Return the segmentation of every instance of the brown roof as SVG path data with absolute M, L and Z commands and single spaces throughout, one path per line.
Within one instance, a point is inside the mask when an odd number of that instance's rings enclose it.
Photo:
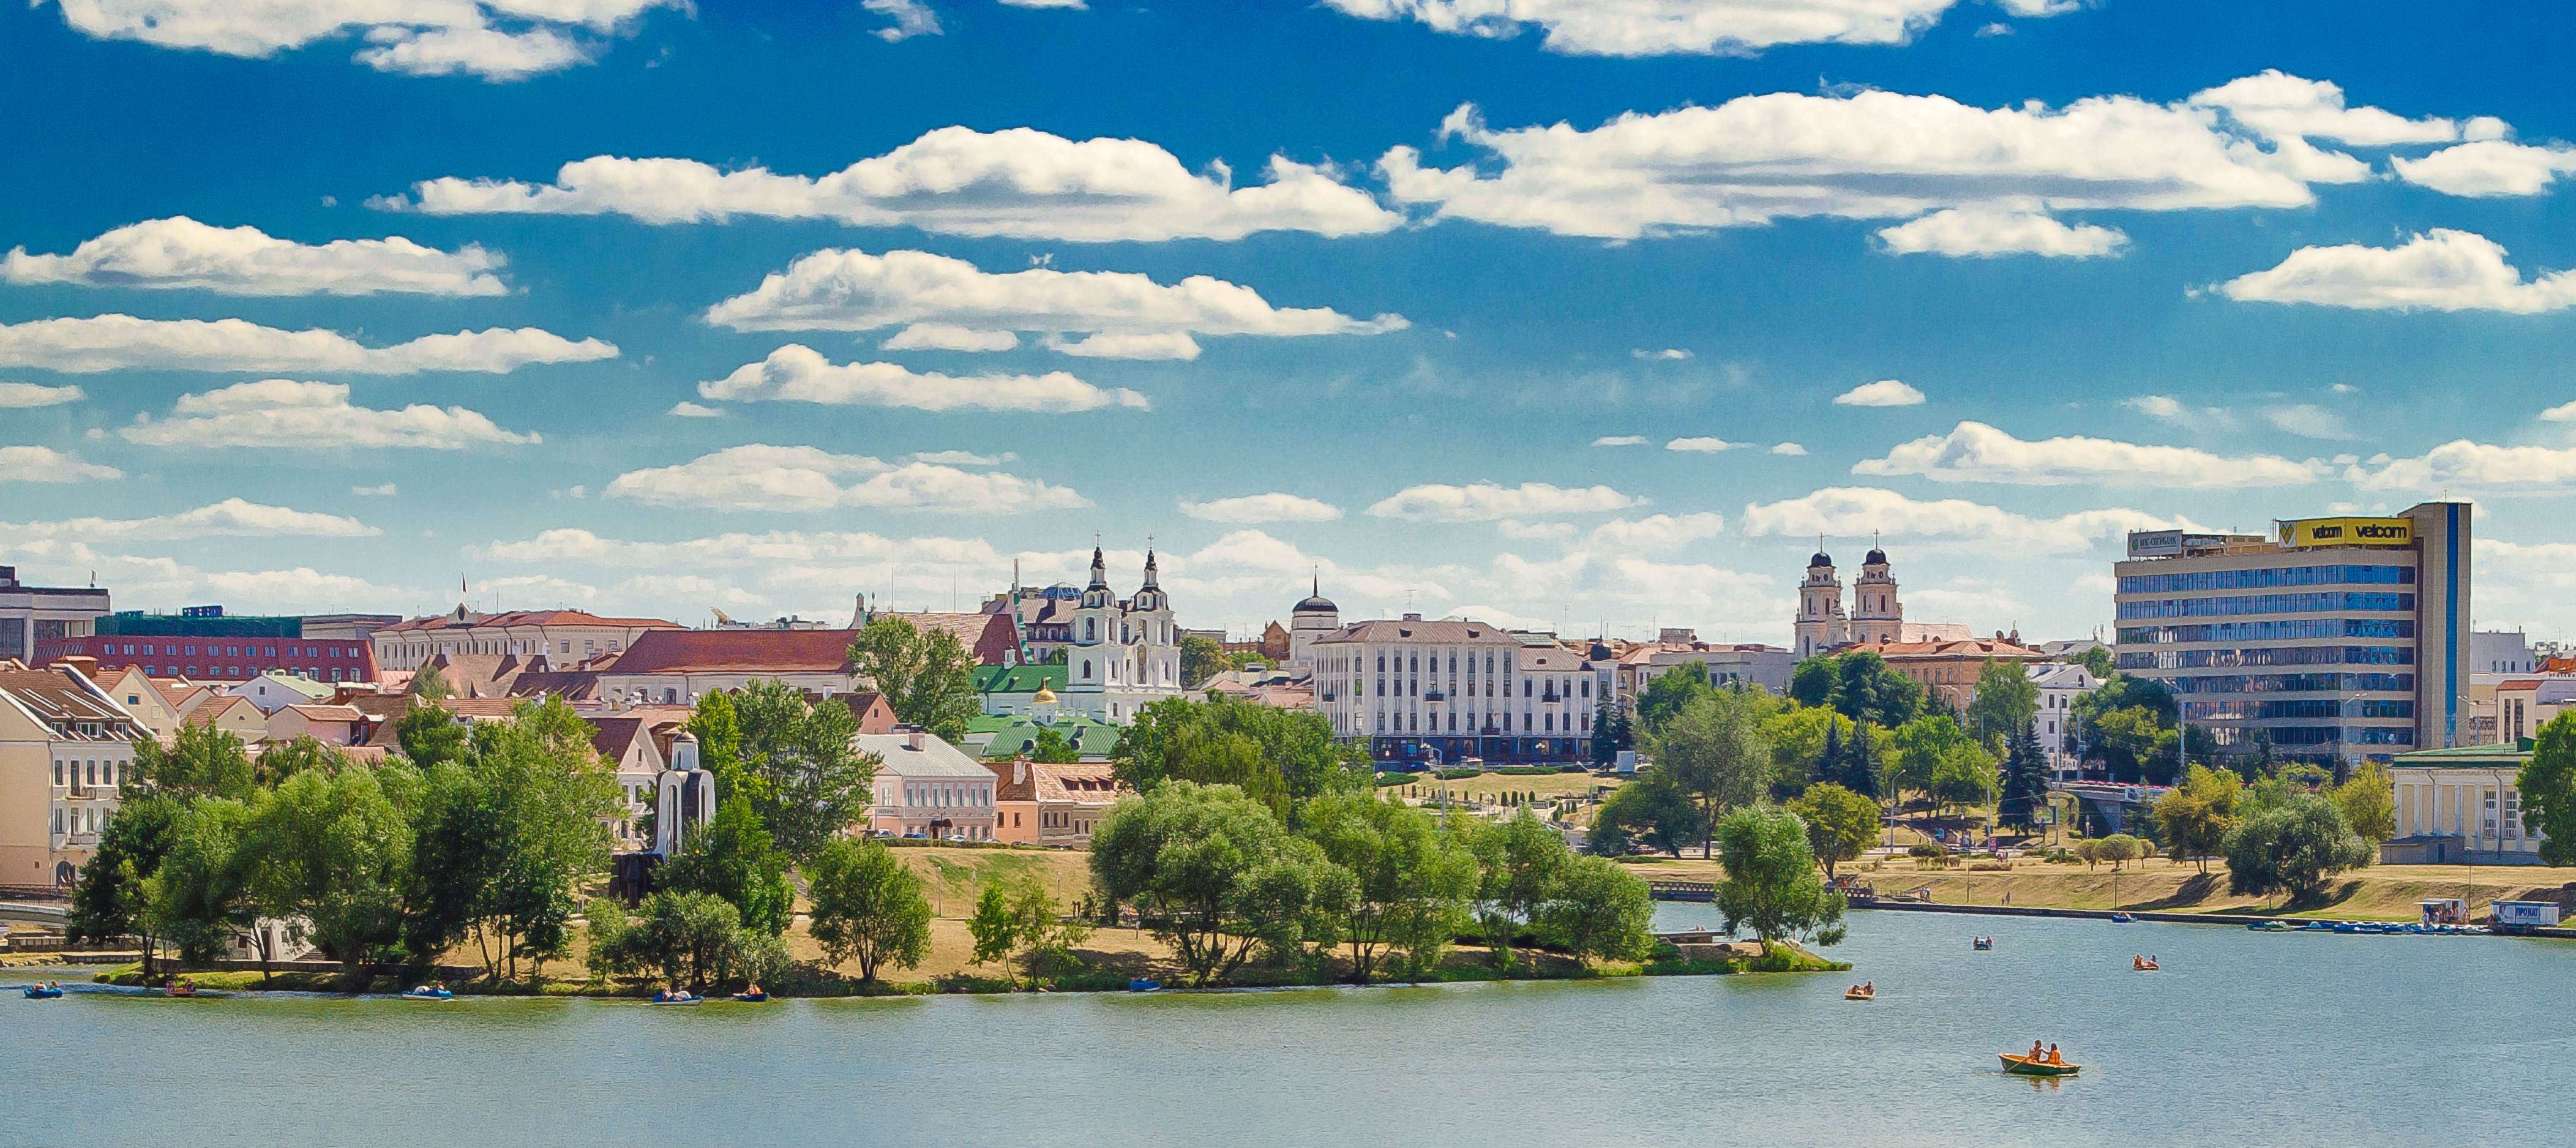
M 731 671 L 829 673 L 850 673 L 847 649 L 858 635 L 851 630 L 656 630 L 638 636 L 611 671 L 620 675 L 635 674 Z
M 589 626 L 682 628 L 680 624 L 663 619 L 602 617 L 575 610 L 514 611 L 487 615 L 473 613 L 461 605 L 456 612 L 406 620 L 379 628 L 373 633 L 528 626 Z
M 468 718 L 507 718 L 514 714 L 519 701 L 511 698 L 452 698 L 439 702 L 442 708 L 455 715 Z
M 869 734 L 891 732 L 896 722 L 896 717 L 888 700 L 880 693 L 872 691 L 858 691 L 842 694 L 839 698 L 859 723 L 859 732 Z
M 49 669 L 32 670 L 11 659 L 0 663 L 0 691 L 16 699 L 39 719 L 49 724 L 60 722 L 100 722 L 115 727 L 131 726 L 133 720 L 125 712 L 81 687 L 70 674 Z
M 1113 766 L 1107 763 L 1074 763 L 1066 764 L 1032 763 L 1031 768 L 1038 799 L 1042 801 L 1064 801 L 1104 805 L 1113 803 L 1122 797 L 1134 795 L 1134 791 L 1120 787 L 1114 779 Z
M 1390 642 L 1404 640 L 1430 643 L 1517 645 L 1518 640 L 1499 627 L 1475 621 L 1444 620 L 1440 621 L 1372 620 L 1347 625 L 1319 637 L 1317 642 Z
M 1937 657 L 2031 659 L 2046 659 L 2044 651 L 1997 639 L 1980 639 L 1857 643 L 1841 648 L 1840 653 L 1871 652 L 1890 660 Z
M 638 737 L 651 738 L 650 722 L 645 718 L 637 716 L 611 716 L 586 718 L 594 730 L 592 745 L 603 759 L 612 764 L 620 762 Z
M 361 722 L 367 720 L 367 716 L 355 707 L 346 705 L 299 704 L 285 707 L 298 713 L 310 721 L 323 722 Z
M 982 763 L 995 774 L 997 783 L 994 793 L 995 802 L 1036 800 L 1037 783 L 1032 764 L 1023 759 L 1005 759 L 1001 760 L 988 760 Z
M 569 701 L 584 701 L 594 698 L 599 671 L 586 669 L 557 671 L 530 669 L 516 675 L 509 687 L 510 695 L 524 697 L 542 695 L 554 695 Z
M 184 720 L 185 725 L 211 726 L 228 711 L 238 707 L 248 707 L 255 715 L 260 712 L 245 696 L 227 695 L 213 699 L 189 713 Z M 259 724 L 264 724 L 265 714 L 258 714 L 262 720 Z

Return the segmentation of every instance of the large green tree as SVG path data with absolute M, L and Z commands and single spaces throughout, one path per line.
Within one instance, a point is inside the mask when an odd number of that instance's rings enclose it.
M 741 731 L 740 750 L 745 790 L 779 848 L 800 861 L 811 857 L 844 828 L 863 819 L 873 800 L 873 781 L 879 759 L 854 747 L 858 724 L 847 707 L 835 700 L 813 705 L 794 687 L 778 680 L 755 680 L 733 702 Z
M 1312 843 L 1292 837 L 1270 808 L 1231 785 L 1205 785 L 1177 778 L 1112 808 L 1095 829 L 1089 858 L 1096 886 L 1112 901 L 1133 904 L 1144 928 L 1168 944 L 1195 985 L 1225 979 L 1260 946 L 1287 952 L 1301 945 L 1322 854 Z
M 1476 859 L 1479 875 L 1471 903 L 1482 924 L 1484 937 L 1498 962 L 1507 966 L 1515 961 L 1515 946 L 1522 926 L 1537 924 L 1540 910 L 1556 896 L 1559 882 L 1573 856 L 1562 838 L 1525 807 L 1508 819 L 1470 824 L 1460 829 L 1467 852 Z
M 2328 791 L 2328 796 L 2337 803 L 2356 834 L 2374 845 L 2395 836 L 2394 782 L 2387 767 L 2375 762 L 2366 762 L 2351 770 L 2347 777 Z
M 372 769 L 351 769 L 329 774 L 314 769 L 296 773 L 253 805 L 239 847 L 247 881 L 264 916 L 301 923 L 314 941 L 353 970 L 373 961 L 401 940 L 401 898 L 414 856 L 410 821 Z M 397 775 L 410 772 L 407 764 L 386 767 Z
M 414 697 L 396 723 L 396 742 L 403 755 L 418 768 L 427 770 L 441 763 L 464 760 L 471 754 L 471 737 L 466 727 L 433 700 Z
M 929 955 L 933 909 L 923 892 L 923 881 L 880 843 L 842 838 L 831 841 L 804 867 L 811 906 L 811 934 L 823 948 L 828 964 L 836 966 L 855 959 L 859 964 L 862 981 L 875 981 L 880 968 L 889 963 L 905 969 L 916 967 Z
M 776 848 L 773 837 L 747 797 L 738 796 L 721 803 L 708 826 L 688 835 L 679 854 L 669 859 L 655 874 L 655 884 L 675 891 L 710 893 L 735 906 L 741 927 L 771 936 L 782 935 L 793 921 L 793 891 L 787 879 L 788 857 Z
M 881 615 L 870 620 L 847 652 L 853 669 L 870 679 L 901 721 L 916 725 L 951 743 L 962 742 L 979 707 L 972 680 L 975 660 L 954 634 L 938 627 L 925 632 L 901 616 Z
M 2021 664 L 1989 658 L 1981 665 L 1977 682 L 1965 716 L 1965 725 L 1990 752 L 2002 753 L 2014 734 L 2030 728 L 2039 708 L 2040 692 Z
M 2051 770 L 2035 729 L 2025 724 L 2007 742 L 2007 753 L 2002 765 L 1996 812 L 1999 823 L 2027 830 L 2039 823 L 2039 811 L 2046 807 L 2050 790 Z
M 1606 856 L 1625 855 L 1634 843 L 1641 842 L 1649 848 L 1678 858 L 1683 847 L 1706 840 L 1709 827 L 1701 806 L 1659 764 L 1649 764 L 1611 792 L 1595 816 L 1589 840 L 1591 851 Z
M 1874 840 L 1880 825 L 1881 810 L 1875 801 L 1834 783 L 1822 783 L 1812 786 L 1788 807 L 1804 823 L 1815 859 L 1823 864 L 1830 878 L 1839 862 L 1857 860 Z
M 1819 877 L 1806 826 L 1793 812 L 1744 806 L 1728 814 L 1715 830 L 1725 876 L 1718 884 L 1716 902 L 1728 930 L 1751 929 L 1767 948 L 1784 939 L 1809 939 L 1826 946 L 1843 939 L 1844 897 L 1825 887 Z
M 256 790 L 256 771 L 239 736 L 209 725 L 182 724 L 171 747 L 164 749 L 155 738 L 138 738 L 134 743 L 134 766 L 130 776 L 145 789 L 188 801 L 206 797 L 221 797 L 239 801 L 249 799 Z
M 1123 784 L 1144 794 L 1168 780 L 1189 780 L 1203 785 L 1232 784 L 1269 806 L 1283 820 L 1290 819 L 1296 803 L 1328 791 L 1368 786 L 1370 766 L 1364 750 L 1334 738 L 1329 720 L 1316 711 L 1283 709 L 1218 696 L 1203 702 L 1178 697 L 1143 706 L 1121 736 L 1112 757 L 1114 777 Z
M 97 852 L 81 870 L 66 920 L 66 936 L 73 941 L 95 942 L 136 935 L 142 942 L 145 975 L 152 975 L 159 946 L 151 929 L 149 882 L 175 844 L 178 827 L 188 810 L 188 802 L 177 794 L 137 789 L 116 810 L 102 831 Z
M 1716 692 L 1709 679 L 1706 663 L 1686 661 L 1654 679 L 1637 695 L 1634 720 L 1638 732 L 1651 741 L 1654 734 L 1692 702 Z
M 1539 908 L 1537 924 L 1544 935 L 1579 959 L 1635 959 L 1646 955 L 1654 943 L 1651 928 L 1654 908 L 1645 882 L 1608 859 L 1595 856 L 1569 857 L 1548 900 Z
M 2520 770 L 2516 782 L 2522 802 L 2525 832 L 2540 837 L 2539 854 L 2545 863 L 2555 866 L 2576 865 L 2576 709 L 2562 713 L 2538 729 L 2532 756 Z
M 2304 793 L 2250 816 L 2228 832 L 2224 844 L 2232 892 L 2241 894 L 2283 889 L 2293 904 L 2311 901 L 2333 875 L 2370 864 L 2375 850 L 2351 829 L 2340 807 L 2323 795 Z
M 1191 688 L 1196 688 L 1215 675 L 1229 668 L 1223 644 L 1213 639 L 1193 634 L 1185 634 L 1179 642 L 1182 681 Z
M 2194 764 L 2179 784 L 2157 799 L 2152 812 L 2169 855 L 2176 859 L 2193 858 L 2206 873 L 2208 857 L 2219 854 L 2225 847 L 2227 835 L 2237 825 L 2237 804 L 2242 787 L 2234 774 Z
M 1478 876 L 1474 859 L 1456 848 L 1429 815 L 1414 807 L 1367 792 L 1347 791 L 1320 795 L 1306 804 L 1302 834 L 1319 848 L 1328 867 L 1317 883 L 1316 908 L 1330 920 L 1330 931 L 1347 950 L 1354 982 L 1365 984 L 1373 979 L 1383 958 L 1394 958 L 1407 973 L 1434 966 L 1464 914 L 1465 899 Z
M 1647 738 L 1654 760 L 1698 805 L 1703 823 L 1713 825 L 1723 810 L 1762 800 L 1767 794 L 1773 769 L 1772 748 L 1761 730 L 1769 708 L 1765 697 L 1749 690 L 1722 690 L 1695 697 Z M 1702 839 L 1703 857 L 1708 856 L 1709 844 Z

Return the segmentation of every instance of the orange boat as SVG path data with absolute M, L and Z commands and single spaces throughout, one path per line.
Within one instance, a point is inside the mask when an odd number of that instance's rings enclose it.
M 1999 1054 L 2004 1072 L 2020 1075 L 2046 1077 L 2071 1076 L 2080 1072 L 2080 1064 L 2042 1060 L 2014 1054 Z

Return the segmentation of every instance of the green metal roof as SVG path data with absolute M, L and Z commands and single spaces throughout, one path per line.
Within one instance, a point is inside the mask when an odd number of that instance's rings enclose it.
M 974 688 L 979 694 L 1000 693 L 1036 693 L 1042 686 L 1060 693 L 1067 688 L 1069 681 L 1069 667 L 1061 664 L 1025 664 L 1010 667 L 992 666 L 978 667 L 974 672 Z
M 2528 760 L 2533 751 L 2534 739 L 2524 738 L 2512 743 L 2421 750 L 2395 755 L 2395 765 L 2441 766 L 2484 761 L 2509 762 L 2517 765 Z
M 998 715 L 972 718 L 969 722 L 970 733 L 979 734 L 990 732 L 993 737 L 983 750 L 983 757 L 1005 759 L 1033 750 L 1040 731 L 1049 728 L 1057 730 L 1070 740 L 1077 751 L 1085 758 L 1105 758 L 1114 753 L 1122 731 L 1120 727 L 1085 717 L 1060 717 L 1050 727 L 1025 716 Z

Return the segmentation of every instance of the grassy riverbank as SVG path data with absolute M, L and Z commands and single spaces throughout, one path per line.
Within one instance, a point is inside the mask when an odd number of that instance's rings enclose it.
M 2316 903 L 2285 907 L 2277 898 L 2228 893 L 2225 866 L 2213 861 L 2205 874 L 2195 863 L 2153 859 L 2115 871 L 2109 867 L 2017 860 L 2009 871 L 1923 870 L 1908 861 L 1890 861 L 1873 870 L 1866 864 L 1842 868 L 1870 882 L 1883 896 L 1928 887 L 1932 901 L 1945 904 L 2226 913 L 2410 921 L 2418 919 L 2417 901 L 2429 898 L 2468 898 L 2477 916 L 2494 900 L 2557 900 L 2576 918 L 2576 868 L 2468 866 L 2373 866 L 2335 877 Z M 1630 870 L 1649 880 L 1716 880 L 1717 865 L 1693 858 L 1633 862 Z

